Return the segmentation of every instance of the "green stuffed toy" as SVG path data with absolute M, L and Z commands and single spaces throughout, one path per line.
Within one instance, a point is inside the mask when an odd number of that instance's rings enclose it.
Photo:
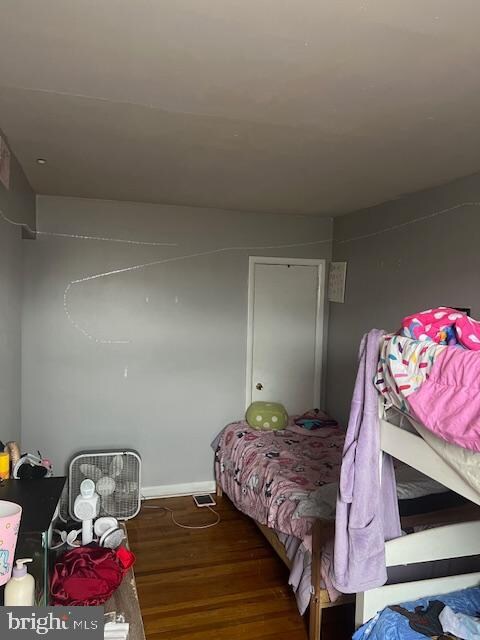
M 256 401 L 251 404 L 247 410 L 246 415 L 246 421 L 251 428 L 259 430 L 280 430 L 285 429 L 288 423 L 288 415 L 284 406 L 279 403 Z

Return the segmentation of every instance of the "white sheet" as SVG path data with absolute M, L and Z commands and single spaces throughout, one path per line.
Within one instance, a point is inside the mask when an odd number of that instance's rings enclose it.
M 449 443 L 439 438 L 420 424 L 415 423 L 415 427 L 418 432 L 427 443 L 449 466 L 477 492 L 480 494 L 480 453 Z
M 386 411 L 386 421 L 421 436 L 430 447 L 473 489 L 480 494 L 480 453 L 447 442 L 433 434 L 433 433 L 404 413 L 395 408 L 391 408 Z
M 416 470 L 406 465 L 400 465 L 395 470 L 397 485 L 397 496 L 399 500 L 417 498 L 432 494 L 441 493 L 447 491 L 445 487 L 439 483 Z M 318 488 L 316 491 L 309 494 L 308 498 L 301 501 L 295 511 L 294 517 L 312 517 L 326 519 L 335 519 L 335 514 L 336 500 L 338 487 L 337 483 L 330 483 Z

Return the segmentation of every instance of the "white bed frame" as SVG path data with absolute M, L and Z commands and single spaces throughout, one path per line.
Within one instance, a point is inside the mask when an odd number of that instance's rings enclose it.
M 390 567 L 431 561 L 480 555 L 480 521 L 474 521 L 448 525 L 418 532 L 389 541 L 385 544 L 386 566 Z M 385 419 L 383 400 L 379 401 L 379 409 L 381 440 L 381 450 L 389 454 L 437 481 L 480 506 L 480 495 L 471 488 L 425 441 L 422 437 L 393 424 Z M 388 585 L 362 593 L 357 594 L 355 622 L 359 626 L 369 620 L 379 611 L 388 606 L 415 599 L 479 585 L 480 581 L 480 572 L 474 573 Z M 415 426 L 414 421 L 408 420 Z

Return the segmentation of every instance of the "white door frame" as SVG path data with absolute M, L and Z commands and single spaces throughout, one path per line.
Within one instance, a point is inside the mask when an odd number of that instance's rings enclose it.
M 308 266 L 316 266 L 318 270 L 318 284 L 315 341 L 314 380 L 314 407 L 320 408 L 322 381 L 323 349 L 324 318 L 325 300 L 325 285 L 326 259 L 315 259 L 249 256 L 248 304 L 247 337 L 246 396 L 246 409 L 252 403 L 253 348 L 254 297 L 254 285 L 255 265 L 258 264 Z

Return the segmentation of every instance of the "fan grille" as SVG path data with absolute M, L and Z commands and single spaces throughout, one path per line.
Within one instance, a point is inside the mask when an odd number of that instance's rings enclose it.
M 101 494 L 99 516 L 113 516 L 121 521 L 132 518 L 139 512 L 141 500 L 140 478 L 141 470 L 141 462 L 138 453 L 132 450 L 118 450 L 106 452 L 83 452 L 75 456 L 72 460 L 69 467 L 69 515 L 74 518 L 73 509 L 75 498 L 80 492 L 80 484 L 86 478 L 91 478 L 98 486 L 97 492 Z

